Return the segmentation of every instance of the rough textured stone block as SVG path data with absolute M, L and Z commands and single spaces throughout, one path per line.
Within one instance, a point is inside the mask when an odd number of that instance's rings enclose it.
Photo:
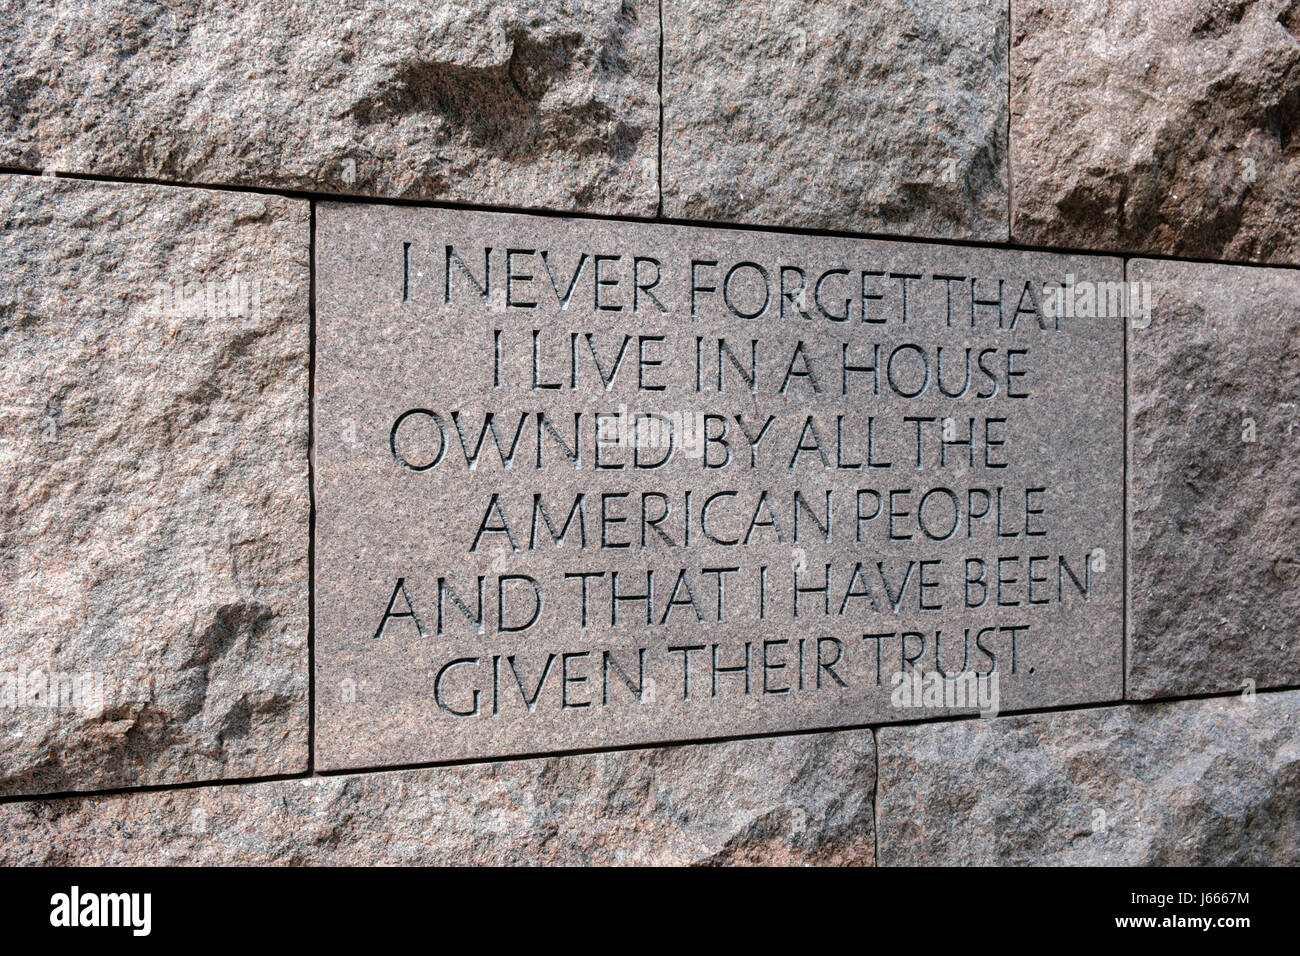
M 0 806 L 0 863 L 7 864 L 489 864 L 872 864 L 874 855 L 874 746 L 870 730 L 454 767 L 14 804 Z
M 1011 166 L 1014 240 L 1023 243 L 1294 263 L 1300 254 L 1300 164 L 1292 138 L 1300 119 L 1300 11 L 1291 0 L 1170 0 L 1158 3 L 1103 0 L 1012 0 Z
M 204 190 L 64 182 L 25 176 L 0 176 L 0 721 L 0 794 L 33 793 L 297 771 L 305 768 L 307 723 L 307 522 L 308 205 L 304 202 Z
M 1093 864 L 1104 865 L 1300 864 L 1300 692 L 1167 704 L 1134 705 L 1073 712 L 880 729 L 877 805 L 881 865 Z
M 1007 131 L 1007 8 L 1003 0 L 916 0 L 731 3 L 720 0 L 664 0 L 664 123 L 663 168 L 664 213 L 669 216 L 731 222 L 833 228 L 928 236 L 1006 239 L 1008 228 Z
M 1107 258 L 493 213 L 328 203 L 317 208 L 315 671 L 317 767 L 339 770 L 856 725 L 949 713 L 1119 699 L 1122 695 L 1123 319 L 1054 309 L 1057 293 L 1120 285 L 1121 263 Z
M 1300 271 L 1138 260 L 1129 264 L 1129 279 L 1150 286 L 1153 308 L 1151 325 L 1129 331 L 1129 536 L 1131 565 L 1127 692 L 1134 698 L 1239 689 L 1248 681 L 1259 687 L 1300 684 L 1300 475 Z
M 193 182 L 284 187 L 357 194 L 429 198 L 650 215 L 657 204 L 657 8 L 651 0 L 569 0 L 563 3 L 481 0 L 445 3 L 290 0 L 211 0 L 162 6 L 137 0 L 65 4 L 10 0 L 0 8 L 9 27 L 0 38 L 0 165 Z

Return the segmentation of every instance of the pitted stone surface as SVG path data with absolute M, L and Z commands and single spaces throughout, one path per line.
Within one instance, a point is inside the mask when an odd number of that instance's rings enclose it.
M 1280 269 L 1139 260 L 1129 263 L 1129 280 L 1150 289 L 1152 321 L 1129 331 L 1129 535 L 1131 567 L 1127 691 L 1134 698 L 1300 685 L 1300 472 L 1300 311 L 1300 272 Z
M 874 856 L 874 746 L 870 730 L 452 767 L 0 805 L 0 863 L 7 865 L 256 864 L 635 865 L 872 865 Z
M 0 176 L 0 726 L 0 794 L 30 794 L 302 771 L 307 763 L 307 537 L 308 208 L 305 202 L 230 192 L 48 180 L 27 176 Z
M 1300 692 L 1163 704 L 1136 705 L 908 727 L 886 727 L 879 730 L 879 862 L 884 865 L 1297 865 L 1300 856 Z
M 1292 0 L 1015 0 L 1012 4 L 1011 103 L 1012 237 L 1016 242 L 1062 247 L 1293 263 L 1300 255 L 1300 164 L 1293 135 L 1300 118 L 1300 7 Z
M 739 223 L 802 226 L 922 236 L 1006 240 L 1008 229 L 1007 129 L 1007 8 L 1003 0 L 895 0 L 728 2 L 724 0 L 664 0 L 663 212 L 674 217 Z
M 655 212 L 658 196 L 657 7 L 647 0 L 568 0 L 564 3 L 476 0 L 445 3 L 296 0 L 213 0 L 161 6 L 137 0 L 71 5 L 7 0 L 0 8 L 10 28 L 0 38 L 0 165 L 194 183 L 286 187 L 337 193 L 427 198 L 643 215 Z

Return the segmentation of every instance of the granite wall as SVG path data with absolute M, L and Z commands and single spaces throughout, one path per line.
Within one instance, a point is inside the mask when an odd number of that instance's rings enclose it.
M 1300 863 L 1300 138 L 1300 4 L 1293 0 L 852 0 L 612 0 L 331 3 L 297 0 L 48 3 L 4 0 L 0 57 L 0 863 Z M 313 768 L 310 429 L 315 205 L 336 196 L 899 237 L 1123 256 L 1127 279 L 1153 290 L 1149 319 L 1126 325 L 1126 670 L 1122 698 L 1089 707 L 495 762 L 320 775 Z

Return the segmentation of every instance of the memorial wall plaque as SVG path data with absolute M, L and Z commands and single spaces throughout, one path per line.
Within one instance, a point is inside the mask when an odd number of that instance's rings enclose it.
M 501 756 L 917 719 L 1120 698 L 1122 690 L 1123 275 L 1120 260 L 943 245 L 450 210 L 323 203 L 318 209 L 314 432 L 316 737 L 320 766 L 328 769 Z

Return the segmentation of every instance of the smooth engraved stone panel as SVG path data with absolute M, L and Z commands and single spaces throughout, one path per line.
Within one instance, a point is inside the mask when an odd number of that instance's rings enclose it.
M 445 210 L 324 203 L 318 210 L 315 404 L 317 749 L 320 766 L 332 769 L 595 748 L 1117 699 L 1122 693 L 1122 312 L 1127 300 L 1119 260 L 922 244 Z

